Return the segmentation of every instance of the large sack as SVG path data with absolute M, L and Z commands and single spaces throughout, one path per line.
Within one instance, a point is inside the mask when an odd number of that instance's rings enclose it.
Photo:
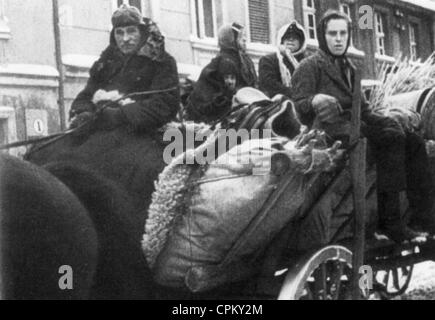
M 285 225 L 298 214 L 309 186 L 310 177 L 307 173 L 330 170 L 341 155 L 337 145 L 328 150 L 319 137 L 318 133 L 305 134 L 292 142 L 286 139 L 264 139 L 252 144 L 252 140 L 235 147 L 212 163 L 202 173 L 203 169 L 189 171 L 189 187 L 183 189 L 181 185 L 167 180 L 184 171 L 181 166 L 174 166 L 163 173 L 157 186 L 146 227 L 147 233 L 144 238 L 143 249 L 154 272 L 155 280 L 161 285 L 174 288 L 187 289 L 193 292 L 204 292 L 230 282 L 235 282 L 249 276 L 249 272 L 237 272 L 245 269 L 236 267 L 240 264 L 251 270 L 256 270 L 253 262 Z M 175 189 L 185 194 L 182 205 L 172 203 L 168 205 L 161 203 L 168 200 L 168 186 L 176 186 Z M 250 163 L 240 164 L 240 160 L 250 158 Z M 186 181 L 185 174 L 180 181 Z M 167 211 L 168 207 L 176 210 Z

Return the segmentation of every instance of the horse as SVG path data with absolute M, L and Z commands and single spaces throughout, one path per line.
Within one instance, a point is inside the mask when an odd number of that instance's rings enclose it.
M 89 170 L 74 163 L 63 162 L 53 163 L 42 168 L 8 156 L 1 156 L 1 210 L 2 282 L 2 298 L 13 299 L 151 299 L 152 283 L 149 269 L 141 251 L 139 240 L 143 232 L 135 219 L 134 210 L 128 195 L 114 183 Z M 59 291 L 58 283 L 60 276 L 56 271 L 62 266 L 70 266 L 74 276 L 73 291 Z
M 0 295 L 1 299 L 82 299 L 90 297 L 97 266 L 97 258 L 98 252 L 96 231 L 86 209 L 76 196 L 62 183 L 47 171 L 9 156 L 0 155 Z M 71 290 L 62 290 L 59 282 L 62 274 L 58 273 L 64 265 L 70 267 L 73 273 Z
M 98 253 L 95 274 L 89 297 L 99 299 L 145 299 L 160 298 L 167 295 L 167 288 L 160 288 L 153 283 L 151 274 L 140 246 L 149 207 L 158 177 L 166 166 L 163 155 L 167 144 L 162 139 L 162 132 L 154 134 L 133 132 L 129 127 L 122 127 L 110 130 L 98 130 L 85 126 L 84 128 L 32 147 L 25 156 L 25 160 L 41 167 L 61 182 L 75 196 L 85 209 L 97 235 Z M 185 127 L 181 129 L 182 135 L 186 135 Z

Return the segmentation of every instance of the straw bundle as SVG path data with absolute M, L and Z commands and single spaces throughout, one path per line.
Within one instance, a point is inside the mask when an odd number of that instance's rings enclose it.
M 408 58 L 403 58 L 399 57 L 393 65 L 383 64 L 378 73 L 378 79 L 381 83 L 381 85 L 376 87 L 372 93 L 370 99 L 370 104 L 375 111 L 383 109 L 387 98 L 402 93 L 406 93 L 433 87 L 435 87 L 435 53 L 433 53 L 425 62 L 421 63 L 420 62 L 414 63 Z
M 431 123 L 427 121 L 422 121 L 422 115 L 417 112 L 415 104 L 406 101 L 419 96 L 419 91 L 429 88 L 435 87 L 435 52 L 426 61 L 414 63 L 408 58 L 403 58 L 399 57 L 393 65 L 385 64 L 379 69 L 378 78 L 381 84 L 373 89 L 369 102 L 373 111 L 396 119 L 405 129 L 413 131 L 423 129 L 432 131 L 432 128 L 423 128 Z M 433 107 L 429 106 L 430 110 Z

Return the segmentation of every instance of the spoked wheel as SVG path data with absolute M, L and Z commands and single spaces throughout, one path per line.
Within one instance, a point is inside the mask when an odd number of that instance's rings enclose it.
M 381 299 L 388 300 L 400 296 L 404 294 L 408 288 L 413 275 L 414 265 L 410 265 L 402 267 L 389 269 L 376 272 L 375 277 L 376 281 L 375 286 L 375 291 L 379 294 Z
M 329 246 L 317 252 L 306 259 L 304 259 L 288 272 L 278 298 L 280 300 L 345 300 L 351 298 L 352 255 L 348 249 L 340 246 Z

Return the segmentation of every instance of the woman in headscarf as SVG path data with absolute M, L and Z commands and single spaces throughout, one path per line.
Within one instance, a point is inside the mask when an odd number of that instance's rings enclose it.
M 237 89 L 245 87 L 256 87 L 257 81 L 257 77 L 253 61 L 249 57 L 246 52 L 246 35 L 243 27 L 236 23 L 230 25 L 225 25 L 219 30 L 218 39 L 220 50 L 219 54 L 204 68 L 197 83 L 196 83 L 193 91 L 189 98 L 185 116 L 186 120 L 198 122 L 210 123 L 220 118 L 230 111 L 233 96 Z M 230 75 L 233 75 L 236 85 L 230 85 Z
M 366 101 L 362 101 L 361 110 L 361 132 L 368 140 L 377 165 L 377 180 L 378 202 L 379 230 L 396 242 L 412 239 L 420 234 L 409 227 L 401 214 L 399 193 L 406 190 L 416 224 L 420 224 L 424 231 L 435 232 L 435 221 L 432 210 L 433 200 L 433 189 L 424 141 L 416 135 L 405 131 L 398 122 L 390 118 L 373 113 Z M 293 97 L 300 120 L 307 126 L 323 129 L 332 140 L 348 141 L 351 127 L 351 113 L 356 69 L 346 55 L 351 41 L 352 24 L 347 16 L 337 11 L 328 11 L 320 21 L 317 30 L 320 50 L 314 55 L 303 60 L 292 79 L 294 93 Z
M 302 59 L 305 58 L 306 42 L 307 37 L 304 28 L 294 20 L 293 22 L 284 26 L 279 30 L 277 39 L 278 51 L 274 53 L 265 56 L 260 59 L 259 68 L 259 86 L 262 91 L 271 98 L 279 94 L 283 95 L 290 99 L 292 98 L 291 77 Z

